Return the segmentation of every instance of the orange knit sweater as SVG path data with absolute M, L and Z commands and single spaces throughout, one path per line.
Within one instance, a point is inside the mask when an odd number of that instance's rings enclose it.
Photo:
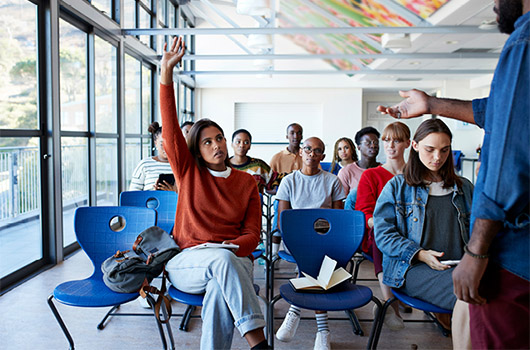
M 229 241 L 240 246 L 235 255 L 242 257 L 250 255 L 259 242 L 261 226 L 261 203 L 256 184 L 252 176 L 244 172 L 234 169 L 228 178 L 213 177 L 205 167 L 201 172 L 188 148 L 178 123 L 173 86 L 160 84 L 160 101 L 163 130 L 164 146 L 179 190 L 173 237 L 182 250 L 206 242 L 218 242 Z

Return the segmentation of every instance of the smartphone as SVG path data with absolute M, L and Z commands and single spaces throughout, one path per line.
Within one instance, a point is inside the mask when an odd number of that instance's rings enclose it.
M 175 183 L 175 179 L 173 174 L 160 174 L 158 180 L 159 183 L 161 183 L 164 181 L 165 181 L 171 185 L 174 185 Z
M 444 260 L 446 261 L 441 261 L 439 262 L 445 265 L 453 266 L 457 265 L 460 261 L 461 260 Z

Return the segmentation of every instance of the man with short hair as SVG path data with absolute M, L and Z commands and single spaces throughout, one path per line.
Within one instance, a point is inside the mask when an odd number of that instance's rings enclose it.
M 376 160 L 379 153 L 379 140 L 380 134 L 377 129 L 370 126 L 363 128 L 356 133 L 355 138 L 355 142 L 358 148 L 360 155 L 360 160 L 347 165 L 339 171 L 338 176 L 343 186 L 345 194 L 347 198 L 344 205 L 346 209 L 355 210 L 356 197 L 357 193 L 356 190 L 362 174 L 366 169 L 375 167 L 381 165 Z
M 270 165 L 273 170 L 279 173 L 289 173 L 302 168 L 302 159 L 299 154 L 300 146 L 303 136 L 303 130 L 302 126 L 296 123 L 292 123 L 287 128 L 286 138 L 289 142 L 287 148 L 279 152 L 273 156 L 270 162 Z
M 324 158 L 325 145 L 317 136 L 306 139 L 299 153 L 303 161 L 302 168 L 286 176 L 281 182 L 276 196 L 279 202 L 278 211 L 278 217 L 284 209 L 293 209 L 324 208 L 343 209 L 342 201 L 345 197 L 340 182 L 336 176 L 321 169 L 320 163 Z M 281 326 L 275 335 L 278 339 L 285 342 L 291 341 L 296 333 L 300 317 L 300 308 L 291 306 Z M 330 337 L 327 312 L 323 311 L 316 311 L 317 332 L 314 349 L 319 350 L 330 350 Z
M 408 118 L 426 114 L 436 114 L 476 124 L 485 130 L 481 155 L 482 162 L 474 192 L 471 223 L 472 233 L 461 261 L 453 272 L 454 292 L 459 299 L 470 303 L 470 320 L 471 340 L 473 348 L 487 349 L 529 349 L 530 295 L 530 214 L 529 210 L 530 194 L 530 116 L 530 0 L 495 0 L 495 9 L 500 31 L 510 35 L 502 50 L 492 82 L 489 97 L 470 101 L 435 98 L 417 90 L 401 91 L 400 95 L 406 99 L 394 107 L 379 106 L 378 110 L 397 118 Z

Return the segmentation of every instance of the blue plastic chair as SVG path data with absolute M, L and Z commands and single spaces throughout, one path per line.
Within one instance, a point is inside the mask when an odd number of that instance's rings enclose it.
M 320 164 L 322 169 L 325 171 L 329 172 L 331 167 L 331 162 L 321 162 Z
M 337 267 L 345 267 L 357 250 L 363 238 L 365 226 L 363 213 L 358 211 L 327 209 L 299 209 L 297 210 L 284 210 L 281 214 L 281 229 L 284 242 L 297 263 L 299 270 L 316 277 L 318 274 L 325 255 L 337 261 Z M 345 311 L 348 315 L 354 327 L 354 333 L 363 334 L 353 310 L 373 301 L 381 308 L 381 304 L 378 299 L 374 297 L 370 288 L 346 281 L 331 291 L 320 293 L 297 292 L 290 283 L 280 286 L 280 296 L 276 296 L 271 302 L 269 308 L 269 339 L 273 346 L 273 314 L 275 302 L 282 297 L 290 304 L 306 309 L 312 310 Z M 323 219 L 329 223 L 329 230 L 325 233 L 320 233 L 315 230 L 315 222 Z M 376 327 L 373 326 L 368 343 L 368 348 L 372 348 L 372 342 Z
M 466 156 L 459 150 L 453 150 L 452 153 L 455 171 L 456 171 L 461 174 L 462 168 L 462 159 Z
M 54 299 L 65 305 L 81 307 L 112 307 L 97 328 L 102 329 L 107 318 L 112 315 L 119 315 L 114 312 L 120 305 L 138 298 L 139 293 L 116 293 L 109 289 L 103 282 L 103 275 L 100 267 L 103 261 L 114 254 L 119 250 L 123 251 L 131 248 L 140 232 L 154 225 L 156 221 L 156 211 L 146 208 L 124 207 L 82 207 L 76 209 L 74 216 L 74 228 L 78 243 L 91 261 L 94 268 L 92 275 L 86 279 L 64 282 L 57 286 L 48 298 L 48 304 L 65 335 L 70 345 L 70 349 L 74 349 L 74 341 L 52 300 Z M 125 219 L 125 226 L 119 231 L 113 231 L 110 226 L 111 220 L 116 217 Z M 157 324 L 164 348 L 168 348 L 161 323 L 157 320 Z M 149 303 L 154 303 L 153 299 L 148 295 Z M 167 331 L 170 332 L 169 322 Z
M 377 327 L 376 334 L 374 337 L 374 348 L 376 347 L 379 339 L 387 309 L 391 306 L 390 305 L 398 300 L 411 307 L 422 311 L 438 326 L 442 334 L 447 337 L 450 333 L 450 331 L 444 328 L 432 314 L 433 313 L 437 313 L 452 314 L 452 310 L 444 309 L 432 304 L 416 298 L 408 296 L 408 295 L 396 289 L 391 289 L 394 296 L 385 302 L 377 317 Z
M 126 206 L 143 207 L 155 209 L 157 213 L 157 218 L 156 225 L 171 235 L 174 224 L 177 205 L 178 196 L 176 192 L 168 191 L 125 191 L 120 194 L 120 206 Z

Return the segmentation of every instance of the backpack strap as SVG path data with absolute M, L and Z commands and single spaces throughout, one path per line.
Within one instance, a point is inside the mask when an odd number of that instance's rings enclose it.
M 146 278 L 140 289 L 140 294 L 144 299 L 147 295 L 147 293 L 154 294 L 158 295 L 154 306 L 154 310 L 155 316 L 160 323 L 164 324 L 168 323 L 171 317 L 172 311 L 171 304 L 169 298 L 165 295 L 167 290 L 166 287 L 166 283 L 167 273 L 164 266 L 162 277 L 162 283 L 160 291 L 155 287 L 150 285 Z M 162 301 L 164 303 L 167 313 L 166 319 L 161 319 L 160 314 L 160 310 L 162 305 Z

